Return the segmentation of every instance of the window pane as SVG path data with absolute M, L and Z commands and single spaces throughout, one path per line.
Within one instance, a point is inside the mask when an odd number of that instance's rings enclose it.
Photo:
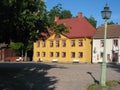
M 66 52 L 62 52 L 62 57 L 66 57 Z
M 118 46 L 118 40 L 114 40 L 113 43 L 115 46 Z
M 71 52 L 71 57 L 74 58 L 75 56 L 75 52 Z
M 50 52 L 50 57 L 53 57 L 53 52 Z
M 44 41 L 42 41 L 42 47 L 45 47 L 46 46 L 46 42 Z
M 35 56 L 39 57 L 40 56 L 40 52 L 35 53 L 38 54 Z
M 46 53 L 44 52 L 42 52 L 42 56 L 45 57 L 46 55 Z
M 83 40 L 79 40 L 78 42 L 78 46 L 83 46 Z
M 101 40 L 100 43 L 101 47 L 104 47 L 104 40 Z
M 81 58 L 83 57 L 83 52 L 78 52 L 78 57 Z
M 60 38 L 61 38 L 60 34 L 56 34 L 55 38 L 59 39 Z
M 53 47 L 53 41 L 50 41 L 50 47 Z
M 62 46 L 65 47 L 66 47 L 66 40 L 62 40 Z
M 71 40 L 71 46 L 74 47 L 75 47 L 75 40 Z
M 56 57 L 59 57 L 59 52 L 56 52 Z
M 56 41 L 56 47 L 59 47 L 59 41 Z

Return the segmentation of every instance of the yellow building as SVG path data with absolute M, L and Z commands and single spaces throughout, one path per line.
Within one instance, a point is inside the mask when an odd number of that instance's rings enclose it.
M 34 50 L 33 60 L 35 61 L 42 60 L 44 62 L 55 62 L 68 63 L 75 62 L 84 63 L 91 62 L 91 60 L 92 42 L 91 44 L 92 40 L 91 37 L 93 36 L 96 30 L 95 29 L 82 15 L 82 13 L 79 13 L 77 18 L 72 18 L 59 20 L 59 18 L 56 18 L 55 21 L 59 24 L 65 23 L 64 24 L 64 25 L 69 26 L 69 32 L 64 34 L 53 34 L 45 40 L 37 40 L 34 44 Z

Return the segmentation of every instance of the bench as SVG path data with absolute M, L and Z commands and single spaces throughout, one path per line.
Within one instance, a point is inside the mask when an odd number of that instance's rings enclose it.
M 75 59 L 74 58 L 73 63 L 79 63 L 79 60 Z
M 22 59 L 24 58 L 20 57 L 16 59 L 17 62 L 22 61 L 24 60 Z
M 58 59 L 53 59 L 52 62 L 56 62 L 54 63 L 58 62 Z
M 43 59 L 38 58 L 40 59 L 36 62 L 43 62 Z

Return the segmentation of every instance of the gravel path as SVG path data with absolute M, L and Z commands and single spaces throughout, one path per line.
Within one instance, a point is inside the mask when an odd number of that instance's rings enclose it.
M 0 63 L 0 90 L 87 90 L 87 88 L 90 84 L 99 82 L 100 76 L 101 64 L 59 64 L 51 63 L 46 64 L 42 63 L 30 63 L 32 62 L 25 63 L 21 63 L 17 62 L 19 63 Z M 107 71 L 107 80 L 120 80 L 120 65 L 116 64 L 108 64 Z M 120 90 L 118 89 L 113 89 L 116 90 Z
M 98 83 L 99 81 L 100 75 L 101 65 L 99 64 L 57 64 L 56 63 L 57 67 L 62 67 L 60 68 L 54 68 L 49 70 L 48 72 L 48 76 L 52 76 L 57 77 L 55 78 L 59 81 L 55 84 L 55 90 L 87 90 L 87 87 L 92 83 Z M 107 68 L 107 80 L 120 80 L 120 65 L 110 64 L 109 64 Z

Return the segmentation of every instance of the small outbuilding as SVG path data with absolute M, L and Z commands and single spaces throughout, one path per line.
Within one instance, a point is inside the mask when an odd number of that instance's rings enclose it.
M 120 25 L 116 24 L 112 25 L 108 25 L 107 32 L 106 47 L 107 58 L 106 62 L 113 62 L 120 63 L 120 49 L 119 51 L 120 47 Z M 104 26 L 100 26 L 100 28 L 99 26 L 94 36 L 93 37 L 93 41 L 92 56 L 92 62 L 95 63 L 102 62 L 104 53 L 103 51 L 104 47 Z

